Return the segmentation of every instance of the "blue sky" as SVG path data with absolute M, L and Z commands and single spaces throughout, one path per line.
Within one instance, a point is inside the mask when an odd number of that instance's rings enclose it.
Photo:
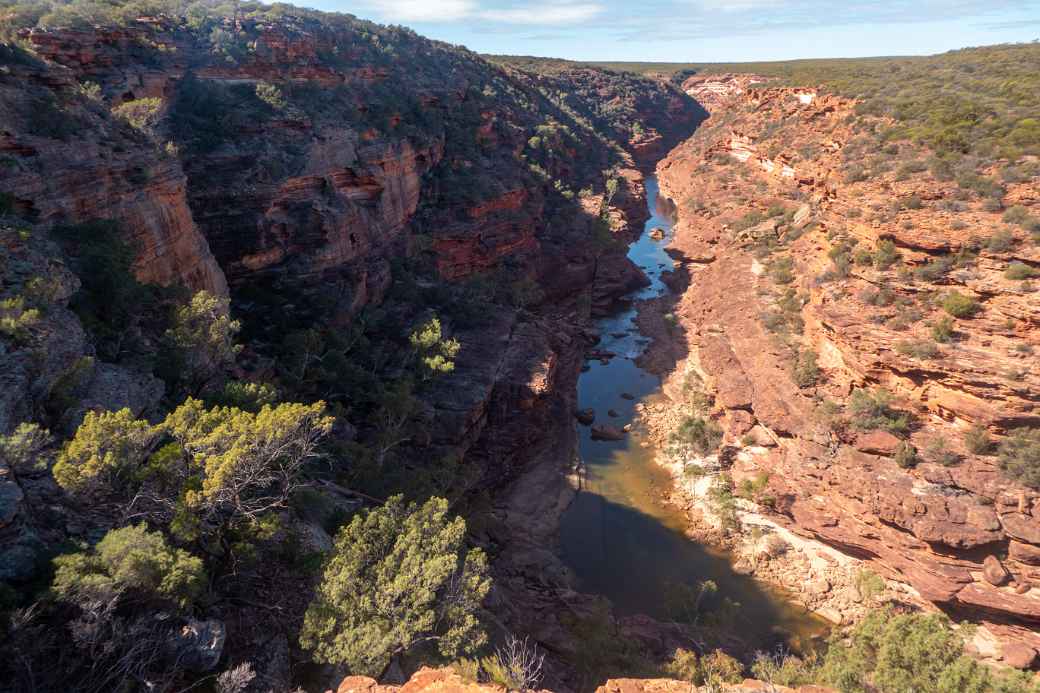
M 426 36 L 466 46 L 480 52 L 551 56 L 582 60 L 697 61 L 733 61 L 935 53 L 961 47 L 1040 39 L 1040 0 L 846 0 L 842 3 L 817 0 L 526 0 L 511 2 L 492 0 L 293 0 L 296 4 L 349 13 L 383 23 L 407 25 Z

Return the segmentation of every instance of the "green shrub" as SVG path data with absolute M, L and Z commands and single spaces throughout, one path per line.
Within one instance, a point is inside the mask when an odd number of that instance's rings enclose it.
M 979 303 L 972 297 L 964 295 L 956 291 L 954 291 L 946 295 L 942 302 L 942 306 L 945 311 L 952 316 L 958 318 L 968 318 L 973 316 L 981 310 Z
M 854 579 L 854 584 L 859 595 L 865 600 L 869 602 L 873 600 L 884 592 L 886 588 L 886 583 L 884 579 L 869 569 L 860 569 Z
M 963 441 L 966 447 L 972 454 L 981 455 L 986 455 L 992 453 L 994 445 L 986 427 L 980 424 L 976 424 L 969 428 L 963 435 Z
M 1025 228 L 1030 229 L 1035 221 L 1027 208 L 1019 205 L 1010 208 L 1005 211 L 1002 217 L 1003 221 L 1007 223 L 1021 226 Z
M 51 433 L 34 423 L 23 422 L 17 426 L 13 432 L 5 436 L 0 435 L 0 461 L 5 462 L 19 472 L 24 472 L 33 469 L 46 469 L 49 456 L 45 451 L 52 441 Z
M 0 300 L 0 334 L 19 344 L 24 344 L 30 339 L 33 330 L 39 322 L 41 315 L 39 309 L 27 307 L 24 297 L 18 296 Z
M 709 489 L 707 495 L 707 499 L 710 510 L 719 520 L 721 530 L 726 533 L 737 531 L 741 525 L 737 510 L 736 502 L 732 487 L 732 483 L 728 476 L 720 475 Z
M 918 464 L 917 450 L 913 445 L 907 441 L 902 441 L 896 449 L 894 460 L 899 467 L 904 468 L 912 468 Z
M 465 549 L 466 522 L 461 518 L 449 518 L 447 501 L 434 497 L 420 506 L 395 496 L 380 507 L 359 514 L 339 532 L 314 600 L 307 609 L 300 635 L 301 646 L 314 652 L 314 661 L 346 665 L 353 673 L 379 675 L 396 655 L 413 651 L 419 645 L 435 645 L 442 656 L 449 657 L 472 653 L 487 640 L 476 615 L 491 586 L 485 557 L 481 549 Z
M 960 462 L 960 455 L 951 449 L 945 438 L 940 436 L 932 439 L 927 446 L 925 452 L 927 459 L 933 463 L 945 466 L 952 466 Z
M 876 250 L 873 257 L 873 261 L 876 268 L 880 270 L 885 270 L 890 268 L 899 258 L 899 253 L 894 242 L 887 239 L 883 239 L 878 242 Z
M 810 654 L 807 658 L 803 659 L 779 649 L 775 654 L 771 655 L 761 652 L 757 652 L 751 668 L 752 675 L 757 679 L 773 686 L 782 686 L 793 687 L 816 684 L 820 677 L 814 655 Z
M 693 651 L 677 647 L 672 657 L 664 666 L 664 671 L 669 677 L 699 685 L 703 683 L 698 655 Z
M 1040 272 L 1031 266 L 1019 261 L 1014 261 L 1007 266 L 1004 273 L 1005 278 L 1012 280 L 1028 280 L 1033 278 L 1040 277 Z
M 895 349 L 899 354 L 909 356 L 916 359 L 922 360 L 936 358 L 939 354 L 939 350 L 934 342 L 926 340 L 901 340 L 895 344 Z
M 196 293 L 187 304 L 178 307 L 174 316 L 173 325 L 165 335 L 172 347 L 177 350 L 182 369 L 180 379 L 188 385 L 192 393 L 197 393 L 221 379 L 234 364 L 236 356 L 243 347 L 235 342 L 241 324 L 230 317 L 230 300 L 202 290 Z
M 137 420 L 130 409 L 125 408 L 115 412 L 88 411 L 74 437 L 63 448 L 53 470 L 54 478 L 66 490 L 78 492 L 99 488 L 110 489 L 121 489 L 127 485 L 159 435 L 147 421 Z
M 932 337 L 936 342 L 943 343 L 948 343 L 953 340 L 954 332 L 954 324 L 952 319 L 948 316 L 942 316 L 930 326 L 930 332 Z
M 879 388 L 869 392 L 863 389 L 857 389 L 852 393 L 849 403 L 850 422 L 853 427 L 862 430 L 871 430 L 882 429 L 898 435 L 906 434 L 909 430 L 910 419 L 907 413 L 894 411 L 890 406 L 892 397 L 890 393 L 883 389 Z
M 963 654 L 964 632 L 953 630 L 947 617 L 940 614 L 902 613 L 887 608 L 873 610 L 848 633 L 835 632 L 832 636 L 821 669 L 823 682 L 837 688 L 844 693 L 906 693 L 910 691 L 926 691 L 937 693 L 1002 693 L 1035 691 L 1036 687 L 1023 672 L 1006 673 L 993 670 Z
M 693 453 L 699 456 L 711 455 L 717 451 L 723 437 L 723 431 L 719 426 L 710 420 L 699 416 L 688 416 L 682 421 L 677 429 L 669 435 L 670 452 L 683 458 L 689 457 Z
M 794 279 L 794 275 L 793 271 L 794 265 L 792 258 L 788 256 L 780 256 L 770 263 L 769 270 L 770 275 L 775 283 L 782 285 L 790 284 Z
M 994 234 L 987 240 L 986 245 L 987 249 L 995 253 L 1003 253 L 1008 251 L 1015 245 L 1015 238 L 1008 230 L 1001 230 Z
M 454 360 L 462 346 L 456 339 L 443 337 L 440 320 L 434 317 L 410 334 L 409 341 L 415 353 L 417 361 L 423 379 L 428 379 L 441 375 L 451 373 L 454 369 L 455 364 Z
M 132 590 L 143 596 L 168 600 L 184 608 L 197 599 L 204 589 L 206 581 L 201 560 L 183 550 L 170 548 L 161 532 L 149 532 L 142 524 L 109 531 L 92 551 L 59 556 L 54 560 L 56 571 L 52 588 L 59 599 L 81 604 L 97 600 L 109 600 L 128 590 Z
M 161 98 L 150 97 L 125 102 L 112 109 L 113 115 L 124 120 L 136 129 L 149 134 L 153 134 L 158 123 L 163 103 Z
M 1008 476 L 1032 488 L 1040 488 L 1040 429 L 1030 428 L 1021 428 L 1016 430 L 1000 444 L 998 451 L 999 462 Z
M 810 387 L 816 384 L 820 374 L 820 370 L 817 363 L 818 359 L 817 355 L 814 351 L 806 349 L 799 352 L 795 365 L 793 375 L 795 384 L 802 388 Z
M 949 258 L 943 257 L 928 262 L 918 267 L 914 271 L 914 275 L 918 280 L 928 282 L 934 282 L 945 276 L 953 267 L 953 260 Z

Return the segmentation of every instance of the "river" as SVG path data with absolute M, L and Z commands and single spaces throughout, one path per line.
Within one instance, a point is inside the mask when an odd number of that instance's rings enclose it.
M 586 483 L 561 520 L 561 544 L 564 560 L 578 578 L 580 591 L 601 594 L 612 602 L 618 615 L 646 614 L 667 621 L 676 616 L 668 596 L 677 584 L 694 585 L 707 579 L 716 583 L 719 595 L 740 603 L 732 628 L 752 649 L 772 649 L 781 643 L 798 652 L 812 638 L 828 631 L 825 623 L 778 592 L 734 571 L 726 553 L 691 541 L 683 534 L 688 522 L 682 512 L 661 499 L 672 483 L 667 472 L 654 463 L 654 449 L 640 446 L 646 436 L 630 435 L 618 442 L 592 441 L 589 426 L 579 426 L 580 451 L 586 470 Z M 606 364 L 592 359 L 578 382 L 578 407 L 595 409 L 597 423 L 620 427 L 633 422 L 636 403 L 660 395 L 660 379 L 634 364 L 646 343 L 635 326 L 636 307 L 629 303 L 596 323 L 603 340 L 597 347 L 618 354 Z M 658 184 L 653 177 L 646 179 L 647 201 L 651 215 L 640 238 L 630 246 L 628 256 L 642 268 L 652 283 L 629 296 L 633 301 L 656 297 L 667 291 L 660 274 L 673 263 L 664 250 L 672 234 L 672 221 L 658 204 Z M 665 240 L 652 240 L 648 231 L 657 226 L 666 230 Z M 635 396 L 633 400 L 621 397 L 624 392 Z

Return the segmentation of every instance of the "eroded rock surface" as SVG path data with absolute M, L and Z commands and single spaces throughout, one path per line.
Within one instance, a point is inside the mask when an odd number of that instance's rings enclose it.
M 746 88 L 759 77 L 733 75 L 692 79 L 684 88 L 709 104 L 713 115 L 691 140 L 674 150 L 658 169 L 662 192 L 678 203 L 679 219 L 670 248 L 677 267 L 669 282 L 678 292 L 642 306 L 641 329 L 656 337 L 644 364 L 666 376 L 667 405 L 645 413 L 664 432 L 690 410 L 690 388 L 711 395 L 710 415 L 725 429 L 731 453 L 743 447 L 730 471 L 735 484 L 767 475 L 771 509 L 759 508 L 779 524 L 855 558 L 933 604 L 987 622 L 1002 638 L 1035 646 L 1040 600 L 1033 589 L 1040 538 L 1040 494 L 1007 478 L 989 450 L 969 449 L 964 436 L 973 425 L 996 441 L 1015 427 L 1037 425 L 1040 376 L 1028 355 L 1039 342 L 1035 301 L 1004 271 L 1012 261 L 1035 267 L 1040 257 L 1023 230 L 1004 224 L 1000 213 L 919 165 L 881 166 L 870 177 L 847 174 L 869 154 L 914 162 L 929 156 L 923 148 L 905 142 L 874 153 L 869 136 L 850 127 L 854 102 L 812 89 Z M 858 428 L 849 404 L 852 393 L 879 388 L 891 393 L 890 411 L 907 413 L 910 424 L 906 433 Z M 1006 184 L 1005 204 L 1021 204 L 1035 211 L 1040 185 L 1035 177 Z M 973 298 L 981 308 L 973 317 L 951 319 L 942 308 L 942 298 L 954 290 Z M 816 370 L 796 381 L 796 366 L 804 353 L 812 353 Z M 953 336 L 936 343 L 934 324 L 952 324 Z M 916 457 L 897 465 L 903 439 L 917 451 Z M 978 243 L 975 238 L 1007 233 L 1008 243 Z M 662 315 L 676 314 L 681 330 L 669 330 Z M 937 274 L 929 264 L 961 253 Z M 768 448 L 752 426 L 779 444 Z

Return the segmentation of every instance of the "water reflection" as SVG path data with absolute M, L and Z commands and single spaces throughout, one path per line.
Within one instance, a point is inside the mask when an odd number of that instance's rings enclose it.
M 683 534 L 685 519 L 682 514 L 659 499 L 671 482 L 666 472 L 653 463 L 651 449 L 641 447 L 639 435 L 629 435 L 626 440 L 613 442 L 592 441 L 589 427 L 580 427 L 580 451 L 588 469 L 586 486 L 566 512 L 561 522 L 561 544 L 565 560 L 580 580 L 580 589 L 609 597 L 619 615 L 642 613 L 662 619 L 673 618 L 666 595 L 673 585 L 715 581 L 721 596 L 741 603 L 739 634 L 753 648 L 768 648 L 777 643 L 779 633 L 787 633 L 790 647 L 826 630 L 821 621 L 745 576 L 735 573 L 725 555 L 688 540 Z M 632 360 L 640 353 L 644 343 L 634 328 L 635 307 L 627 306 L 598 322 L 603 340 L 598 348 L 619 354 L 606 364 L 593 360 L 578 382 L 579 407 L 595 409 L 597 423 L 620 427 L 633 421 L 636 402 L 654 397 L 660 390 L 660 379 L 640 369 Z M 662 270 L 671 266 L 671 260 L 664 250 L 673 227 L 664 205 L 657 209 L 657 180 L 647 179 L 647 197 L 652 215 L 641 238 L 631 246 L 629 257 L 642 267 L 652 284 L 636 293 L 635 298 L 651 298 L 666 290 L 660 279 Z M 657 226 L 666 230 L 665 240 L 655 242 L 646 232 Z

